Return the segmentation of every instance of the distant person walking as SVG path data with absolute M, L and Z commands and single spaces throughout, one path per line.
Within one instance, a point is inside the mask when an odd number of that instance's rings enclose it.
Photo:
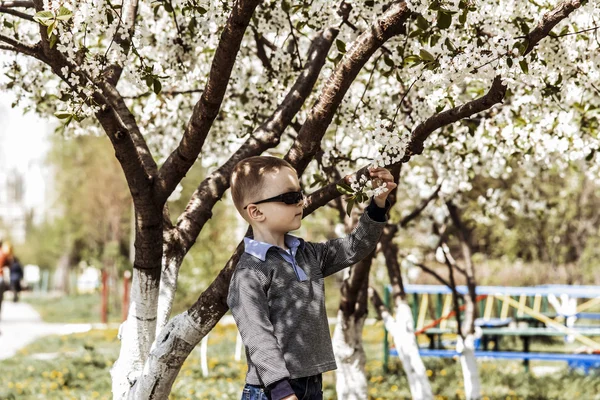
M 13 292 L 13 301 L 18 303 L 19 294 L 22 289 L 21 285 L 21 281 L 24 275 L 22 267 L 17 257 L 13 256 L 10 262 L 10 288 Z
M 4 277 L 4 267 L 8 266 L 8 262 L 9 258 L 12 254 L 10 245 L 7 243 L 3 243 L 0 238 L 0 318 L 1 316 L 2 303 L 3 299 L 4 293 L 8 288 L 8 285 Z

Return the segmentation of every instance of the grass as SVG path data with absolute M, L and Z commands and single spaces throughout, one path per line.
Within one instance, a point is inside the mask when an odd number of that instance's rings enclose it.
M 78 399 L 111 399 L 109 370 L 118 354 L 120 344 L 116 337 L 116 330 L 109 329 L 65 336 L 51 336 L 36 341 L 13 357 L 0 363 L 0 399 Z M 492 363 L 480 362 L 480 371 L 485 399 L 600 399 L 600 375 L 587 376 L 568 371 L 565 367 L 556 373 L 539 377 L 525 373 L 519 362 L 501 361 Z M 234 361 L 234 348 L 236 336 L 235 326 L 217 325 L 208 337 L 209 377 L 203 378 L 201 371 L 199 349 L 194 350 L 183 366 L 173 388 L 170 399 L 239 399 L 243 385 L 246 369 L 245 361 L 238 362 Z M 368 391 L 370 400 L 385 400 L 410 398 L 407 381 L 397 358 L 390 361 L 390 374 L 383 375 L 382 354 L 383 334 L 381 324 L 366 327 L 364 336 L 367 359 Z M 453 359 L 424 359 L 433 390 L 438 399 L 464 399 L 464 391 L 460 366 Z M 335 399 L 335 372 L 329 372 L 324 375 L 324 399 Z M 539 365 L 532 361 L 532 366 Z
M 100 293 L 90 293 L 73 296 L 39 296 L 27 295 L 22 297 L 22 300 L 32 305 L 41 316 L 45 322 L 55 323 L 97 323 L 101 322 L 101 297 Z M 108 307 L 108 318 L 109 322 L 121 322 L 121 308 L 115 306 L 111 300 Z

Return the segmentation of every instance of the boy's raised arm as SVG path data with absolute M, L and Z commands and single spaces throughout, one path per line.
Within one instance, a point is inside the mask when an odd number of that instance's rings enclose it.
M 307 243 L 312 247 L 320 261 L 320 267 L 325 277 L 333 274 L 344 268 L 354 264 L 363 259 L 375 249 L 387 221 L 386 213 L 391 206 L 387 198 L 391 190 L 397 186 L 391 173 L 386 168 L 371 168 L 370 173 L 372 178 L 379 180 L 381 184 L 385 184 L 387 190 L 372 198 L 370 203 L 353 232 L 343 238 L 333 239 L 323 243 Z
M 306 243 L 311 246 L 318 255 L 320 260 L 320 266 L 323 273 L 324 277 L 331 275 L 345 268 L 358 262 L 366 257 L 371 252 L 375 249 L 386 223 L 385 214 L 390 205 L 386 204 L 386 208 L 379 208 L 372 200 L 366 211 L 361 217 L 355 229 L 346 237 L 329 240 L 323 243 Z

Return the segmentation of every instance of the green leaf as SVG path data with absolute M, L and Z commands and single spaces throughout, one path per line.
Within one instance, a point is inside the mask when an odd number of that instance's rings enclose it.
M 384 63 L 389 66 L 392 67 L 396 66 L 395 65 L 393 60 L 386 54 L 385 56 L 384 54 Z
M 463 25 L 466 23 L 468 10 L 466 8 L 459 16 L 459 23 Z
M 346 47 L 345 43 L 341 40 L 340 39 L 336 39 L 336 46 L 339 52 L 344 53 L 346 52 Z
M 58 40 L 58 36 L 54 34 L 52 34 L 49 39 L 49 47 L 53 49 Z
M 163 5 L 165 9 L 168 13 L 173 13 L 174 11 L 174 10 L 170 2 L 169 1 L 165 1 L 164 0 Z
M 422 30 L 427 30 L 429 27 L 429 23 L 422 15 L 418 15 L 416 22 L 416 25 Z
M 53 114 L 59 119 L 67 119 L 67 118 L 72 116 L 73 114 L 69 112 L 65 111 L 58 111 Z
M 55 19 L 55 17 L 53 13 L 49 11 L 40 11 L 34 15 L 33 19 L 37 22 L 45 26 L 49 25 L 51 21 Z
M 153 83 L 153 90 L 155 94 L 159 94 L 161 92 L 162 88 L 162 86 L 160 80 L 156 79 L 155 79 Z
M 286 1 L 284 0 L 282 3 L 282 9 L 285 13 L 289 13 L 290 9 L 290 4 Z
M 426 61 L 434 61 L 435 59 L 435 57 L 430 53 L 424 49 L 421 49 L 420 52 L 420 58 Z
M 513 59 L 509 57 L 510 58 L 507 58 L 506 62 L 508 67 L 511 68 L 513 65 Z
M 523 60 L 519 62 L 519 64 L 522 70 L 525 74 L 528 74 L 529 70 L 528 69 L 528 65 L 526 61 L 524 60 Z
M 197 8 L 196 6 L 196 11 L 197 11 L 202 15 L 206 14 L 207 13 L 207 9 L 206 9 L 202 7 L 198 6 Z
M 47 31 L 47 35 L 50 37 L 53 33 L 54 30 L 58 24 L 58 22 L 59 21 L 55 20 L 49 25 L 48 24 Z
M 59 9 L 56 19 L 67 22 L 71 18 L 73 14 L 72 13 L 69 9 L 66 8 L 61 6 Z
M 432 1 L 432 2 L 429 7 L 429 10 L 435 11 L 439 10 L 441 6 L 439 2 L 439 1 L 435 0 L 437 1 Z
M 594 158 L 595 152 L 595 150 L 592 150 L 588 156 L 586 156 L 586 161 L 590 161 Z
M 351 212 L 355 202 L 354 199 L 352 199 L 348 201 L 346 208 L 346 212 L 349 217 L 351 214 Z
M 446 46 L 449 50 L 453 52 L 456 51 L 456 47 L 454 45 L 450 40 L 449 38 L 446 38 L 445 42 L 444 42 Z
M 450 27 L 452 22 L 452 15 L 449 13 L 442 11 L 438 11 L 437 16 L 437 26 L 441 29 L 446 29 Z
M 342 184 L 336 184 L 336 188 L 338 191 L 339 192 L 346 195 L 351 195 L 353 194 L 353 190 L 349 185 L 345 183 L 340 183 Z
M 413 38 L 422 34 L 423 31 L 421 29 L 417 29 L 413 31 L 409 34 L 409 38 Z
M 405 64 L 412 63 L 420 62 L 422 58 L 417 55 L 410 55 L 404 58 L 404 62 Z

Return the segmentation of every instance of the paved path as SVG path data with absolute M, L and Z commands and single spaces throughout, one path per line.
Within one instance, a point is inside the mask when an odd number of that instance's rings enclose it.
M 92 324 L 74 324 L 46 323 L 42 321 L 40 316 L 31 305 L 21 302 L 13 304 L 11 296 L 5 294 L 5 299 L 2 304 L 2 308 L 0 318 L 0 360 L 11 357 L 20 349 L 36 339 L 47 335 L 60 334 L 61 335 L 88 331 L 92 328 Z

